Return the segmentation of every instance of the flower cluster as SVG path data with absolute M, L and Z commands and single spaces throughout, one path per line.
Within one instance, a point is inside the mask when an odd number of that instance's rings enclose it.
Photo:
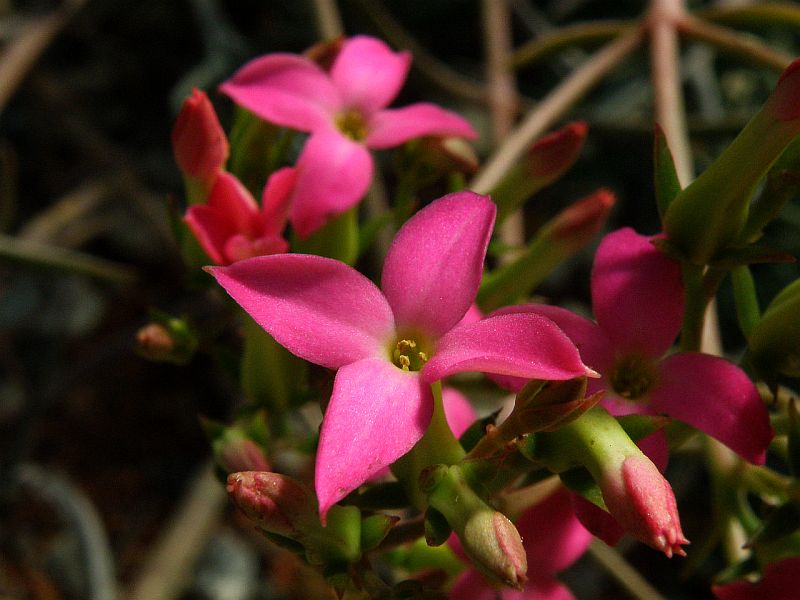
M 493 197 L 458 188 L 425 203 L 420 186 L 391 213 L 362 224 L 362 237 L 326 225 L 355 207 L 369 189 L 376 166 L 369 151 L 401 147 L 403 165 L 417 165 L 442 144 L 414 146 L 419 137 L 475 138 L 473 127 L 457 114 L 426 102 L 388 109 L 406 79 L 412 58 L 371 37 L 355 36 L 328 47 L 324 61 L 290 54 L 270 54 L 247 63 L 219 88 L 241 109 L 271 125 L 274 165 L 264 173 L 260 207 L 237 173 L 226 171 L 228 141 L 206 95 L 197 91 L 186 101 L 173 132 L 175 154 L 186 181 L 189 205 L 183 220 L 213 264 L 205 269 L 233 300 L 245 323 L 244 387 L 266 406 L 269 433 L 254 441 L 245 429 L 217 427 L 213 446 L 223 468 L 231 473 L 227 487 L 234 501 L 269 538 L 304 555 L 309 563 L 323 567 L 338 587 L 367 593 L 371 579 L 352 575 L 382 548 L 400 518 L 418 518 L 428 544 L 469 561 L 451 591 L 459 598 L 502 598 L 570 598 L 572 593 L 555 578 L 584 553 L 593 534 L 613 545 L 625 532 L 669 557 L 686 554 L 678 503 L 665 473 L 673 433 L 704 432 L 740 457 L 741 469 L 759 469 L 775 434 L 762 395 L 746 369 L 731 360 L 700 352 L 696 330 L 712 279 L 744 244 L 741 223 L 730 224 L 693 185 L 677 193 L 664 217 L 665 232 L 649 237 L 625 227 L 606 234 L 595 251 L 590 283 L 593 318 L 550 304 L 507 301 L 528 298 L 530 289 L 553 268 L 586 245 L 603 226 L 616 199 L 604 189 L 571 206 L 544 225 L 522 254 L 487 271 L 487 254 L 496 224 L 522 204 L 515 181 L 532 193 L 563 174 L 574 161 L 587 134 L 586 124 L 573 124 L 536 145 L 526 160 L 536 162 L 515 168 Z M 279 473 L 270 453 L 288 447 L 285 415 L 312 395 L 323 409 L 312 465 Z M 355 239 L 362 253 L 382 229 L 396 227 L 378 279 L 344 261 L 330 258 Z M 787 144 L 799 118 L 786 97 L 798 69 L 789 68 L 756 126 L 777 126 Z M 446 384 L 479 386 L 492 403 L 508 389 L 517 397 L 505 422 L 496 413 L 478 420 L 467 398 Z M 771 315 L 795 301 L 793 291 L 754 328 L 754 365 L 765 371 L 775 335 Z M 784 562 L 767 569 L 762 584 L 733 583 L 714 588 L 719 598 L 736 598 L 786 579 Z M 696 226 L 686 217 L 698 204 L 714 221 L 715 241 L 698 245 Z M 296 157 L 276 130 L 306 133 Z M 308 375 L 307 363 L 332 372 L 327 385 Z M 715 164 L 698 184 L 731 170 Z M 406 543 L 404 556 L 410 562 L 418 550 Z M 406 509 L 400 517 L 379 508 Z M 547 494 L 535 493 L 544 479 Z

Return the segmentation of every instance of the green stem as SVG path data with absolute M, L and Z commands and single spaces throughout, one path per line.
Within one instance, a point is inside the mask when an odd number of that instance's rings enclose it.
M 422 511 L 427 505 L 427 495 L 420 490 L 419 483 L 419 476 L 423 469 L 432 465 L 439 464 L 452 465 L 457 463 L 465 457 L 465 452 L 455 437 L 446 421 L 443 404 L 441 382 L 436 382 L 431 385 L 433 395 L 434 409 L 431 421 L 424 435 L 411 450 L 392 465 L 391 470 L 404 485 L 413 505 Z
M 683 279 L 685 290 L 685 305 L 684 316 L 680 347 L 682 351 L 699 351 L 701 346 L 705 312 L 707 301 L 703 284 L 703 267 L 685 262 L 683 268 Z

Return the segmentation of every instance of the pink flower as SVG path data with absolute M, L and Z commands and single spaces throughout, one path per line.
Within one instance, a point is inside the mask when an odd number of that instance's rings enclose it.
M 713 592 L 719 600 L 792 600 L 797 598 L 800 581 L 800 558 L 795 557 L 781 560 L 767 566 L 762 577 L 759 581 L 752 583 L 748 581 L 737 581 L 729 584 L 713 586 Z
M 490 586 L 477 570 L 471 568 L 459 578 L 451 593 L 451 597 L 466 600 L 573 600 L 573 596 L 569 589 L 554 578 L 555 574 L 566 569 L 586 551 L 592 537 L 576 518 L 570 506 L 568 493 L 564 489 L 560 489 L 526 511 L 516 524 L 525 546 L 528 569 L 528 580 L 522 590 L 505 589 L 498 590 Z
M 591 279 L 591 289 L 595 322 L 555 306 L 527 305 L 501 309 L 498 314 L 533 313 L 550 318 L 575 342 L 584 361 L 602 375 L 602 379 L 589 381 L 590 393 L 606 389 L 605 405 L 613 414 L 646 413 L 662 413 L 685 422 L 715 438 L 752 463 L 761 464 L 773 435 L 767 411 L 754 384 L 740 368 L 725 359 L 700 353 L 681 352 L 665 356 L 679 333 L 683 317 L 683 288 L 679 264 L 666 257 L 651 244 L 651 239 L 626 228 L 607 235 L 598 247 Z M 665 464 L 667 448 L 663 434 L 649 436 L 647 451 L 657 464 Z M 505 384 L 519 390 L 525 382 L 504 380 Z
M 299 236 L 306 237 L 325 223 L 327 219 L 352 207 L 365 194 L 372 179 L 373 161 L 367 149 L 384 149 L 397 146 L 411 139 L 428 135 L 457 136 L 473 139 L 476 135 L 472 127 L 461 117 L 432 104 L 420 103 L 397 109 L 386 109 L 398 93 L 405 80 L 412 59 L 408 52 L 393 53 L 382 41 L 367 36 L 356 36 L 345 41 L 329 72 L 306 57 L 281 53 L 269 55 L 250 61 L 219 88 L 240 105 L 271 122 L 311 134 L 297 162 L 300 175 L 291 208 L 290 219 Z
M 224 265 L 255 256 L 287 252 L 288 243 L 281 235 L 287 219 L 288 203 L 296 178 L 295 170 L 288 167 L 275 172 L 269 179 L 263 193 L 262 205 L 260 209 L 250 193 L 232 174 L 220 171 L 211 189 L 207 204 L 190 206 L 185 216 L 185 221 L 204 250 L 215 264 Z
M 382 276 L 382 291 L 359 272 L 341 262 L 317 256 L 293 254 L 262 256 L 210 271 L 231 296 L 277 341 L 298 356 L 318 365 L 338 370 L 321 430 L 316 463 L 315 482 L 322 518 L 332 505 L 411 449 L 427 429 L 433 408 L 430 384 L 456 372 L 481 371 L 548 380 L 568 380 L 588 373 L 572 343 L 549 319 L 533 314 L 501 315 L 457 326 L 476 296 L 496 209 L 490 198 L 461 191 L 439 199 L 417 213 L 401 227 L 387 255 Z
M 187 176 L 198 180 L 210 186 L 218 172 L 223 168 L 229 153 L 228 141 L 210 101 L 204 92 L 194 88 L 191 96 L 185 100 L 174 126 L 171 138 L 176 160 L 182 172 Z

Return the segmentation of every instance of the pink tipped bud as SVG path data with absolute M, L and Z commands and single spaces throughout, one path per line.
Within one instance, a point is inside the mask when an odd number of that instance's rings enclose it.
M 588 243 L 603 227 L 616 200 L 615 195 L 607 189 L 601 189 L 589 196 L 572 204 L 556 216 L 551 225 L 550 236 L 553 241 L 560 244 L 576 250 Z
M 176 342 L 168 329 L 160 323 L 149 323 L 137 331 L 136 336 L 136 349 L 139 354 L 152 360 L 161 360 L 171 355 L 176 347 Z
M 667 557 L 672 557 L 673 553 L 686 556 L 681 546 L 689 543 L 682 533 L 676 502 L 671 486 L 649 459 L 642 455 L 634 455 L 625 458 L 619 471 L 615 473 L 606 472 L 601 485 L 604 500 L 609 511 L 625 530 L 644 543 L 665 553 Z
M 776 118 L 782 121 L 790 121 L 800 118 L 800 59 L 797 59 L 784 70 L 769 101 L 771 103 L 773 114 Z
M 289 537 L 295 537 L 308 517 L 317 518 L 312 496 L 302 485 L 286 476 L 269 472 L 250 472 L 234 473 L 228 476 L 227 491 L 233 502 L 244 514 L 266 531 Z
M 562 128 L 539 139 L 529 150 L 528 159 L 531 175 L 536 179 L 555 181 L 572 166 L 579 156 L 588 132 L 587 123 L 578 121 L 571 123 Z
M 269 471 L 270 465 L 261 447 L 252 440 L 245 438 L 240 438 L 225 442 L 219 450 L 218 459 L 224 469 L 230 473 L 246 471 Z
M 229 151 L 228 141 L 210 101 L 203 91 L 194 89 L 192 95 L 185 100 L 172 131 L 172 141 L 175 158 L 182 172 L 187 176 L 210 183 L 227 160 Z
M 479 511 L 467 521 L 460 536 L 462 547 L 475 566 L 490 579 L 521 590 L 527 580 L 527 557 L 521 538 L 515 526 L 500 511 Z

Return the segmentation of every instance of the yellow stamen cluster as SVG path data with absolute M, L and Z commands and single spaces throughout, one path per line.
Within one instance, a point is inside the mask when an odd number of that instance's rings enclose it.
M 653 364 L 647 359 L 637 356 L 628 356 L 618 361 L 611 373 L 609 379 L 613 389 L 616 393 L 626 399 L 635 400 L 639 399 L 646 395 L 654 385 L 657 374 Z
M 335 120 L 336 127 L 342 134 L 355 141 L 359 142 L 364 141 L 368 133 L 367 124 L 362 113 L 356 109 L 351 109 L 338 115 Z
M 412 339 L 401 339 L 397 343 L 393 353 L 394 363 L 404 371 L 415 370 L 420 370 L 427 361 L 428 357 L 426 353 L 421 351 L 416 351 L 417 345 L 416 341 Z

